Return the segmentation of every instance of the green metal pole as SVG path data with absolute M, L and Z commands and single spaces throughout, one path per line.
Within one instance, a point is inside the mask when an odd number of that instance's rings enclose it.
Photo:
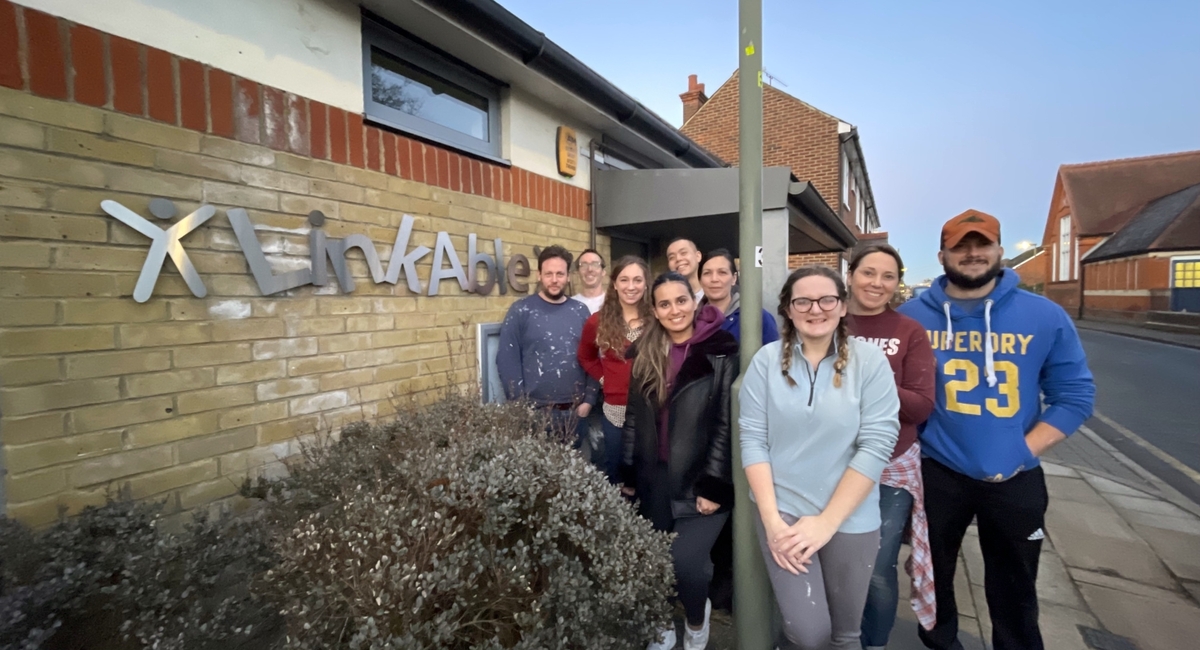
M 753 356 L 761 347 L 762 295 L 761 247 L 762 233 L 762 176 L 763 144 L 761 39 L 762 19 L 761 0 L 739 0 L 739 237 L 741 321 L 740 362 L 743 376 Z M 740 409 L 737 396 L 741 383 L 740 378 L 735 385 L 733 405 L 735 419 L 733 453 L 735 491 L 734 526 L 734 603 L 738 648 L 742 650 L 769 650 L 774 647 L 773 601 L 769 581 L 759 548 L 748 484 L 741 463 L 740 429 L 735 423 Z

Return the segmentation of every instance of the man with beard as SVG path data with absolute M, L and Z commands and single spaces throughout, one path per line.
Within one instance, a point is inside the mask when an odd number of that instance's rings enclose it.
M 570 425 L 574 415 L 581 424 L 590 412 L 596 391 L 577 359 L 577 351 L 584 324 L 590 315 L 587 305 L 566 296 L 571 256 L 562 246 L 550 245 L 538 255 L 539 291 L 535 294 L 518 300 L 511 306 L 501 327 L 496 363 L 507 400 L 528 399 L 535 407 L 548 411 L 554 434 L 565 436 L 569 430 L 575 437 L 586 433 L 586 426 Z
M 918 629 L 926 648 L 961 650 L 953 579 L 962 539 L 973 518 L 976 522 L 985 566 L 985 593 L 992 622 L 994 650 L 1041 650 L 1036 582 L 1047 501 L 1045 479 L 1037 457 L 1078 429 L 1092 414 L 1095 388 L 1077 332 L 1064 310 L 1053 302 L 1017 288 L 1018 275 L 1001 267 L 1000 223 L 991 216 L 971 209 L 947 221 L 942 230 L 939 257 L 945 271 L 921 297 L 903 305 L 898 311 L 919 321 L 926 330 L 935 353 L 937 370 L 935 411 L 920 430 L 924 492 L 936 596 L 936 622 L 932 630 Z

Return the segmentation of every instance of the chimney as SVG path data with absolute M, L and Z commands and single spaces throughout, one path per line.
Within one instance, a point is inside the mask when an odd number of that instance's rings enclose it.
M 705 85 L 697 82 L 697 75 L 693 74 L 688 76 L 688 91 L 680 95 L 683 105 L 683 121 L 685 123 L 709 100 L 705 93 Z

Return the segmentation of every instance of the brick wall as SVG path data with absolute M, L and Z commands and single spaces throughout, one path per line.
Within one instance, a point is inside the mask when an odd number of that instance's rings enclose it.
M 0 225 L 0 438 L 3 442 L 7 514 L 36 526 L 104 500 L 109 490 L 120 489 L 137 498 L 163 499 L 174 512 L 229 499 L 245 476 L 281 471 L 279 460 L 297 452 L 296 436 L 333 429 L 347 420 L 388 415 L 397 397 L 424 395 L 449 381 L 466 382 L 475 377 L 474 324 L 499 321 L 515 296 L 464 294 L 455 281 L 441 283 L 441 297 L 413 296 L 404 285 L 375 284 L 357 251 L 349 262 L 358 287 L 352 295 L 310 286 L 261 297 L 224 211 L 245 207 L 277 273 L 308 266 L 308 211 L 321 209 L 329 237 L 368 234 L 386 263 L 402 215 L 415 217 L 412 245 L 434 246 L 434 232 L 445 230 L 464 259 L 468 232 L 504 240 L 508 256 L 554 242 L 578 252 L 589 242 L 587 192 L 525 171 L 486 163 L 364 124 L 360 117 L 0 0 Z M 218 208 L 217 215 L 182 241 L 209 294 L 196 299 L 168 260 L 150 300 L 140 305 L 130 296 L 148 250 L 149 239 L 100 211 L 100 200 L 111 199 L 146 217 L 154 197 L 170 198 L 184 215 L 207 203 Z M 427 283 L 432 255 L 418 263 L 418 275 Z
M 1046 250 L 1027 260 L 1018 267 L 1013 269 L 1019 276 L 1020 282 L 1030 287 L 1034 287 L 1038 285 L 1044 285 L 1050 280 L 1050 254 Z
M 1142 256 L 1087 263 L 1084 272 L 1084 314 L 1090 317 L 1111 320 L 1127 320 L 1148 311 L 1169 309 L 1170 301 L 1169 276 L 1171 261 L 1167 258 Z
M 842 254 L 834 252 L 826 253 L 793 254 L 788 256 L 788 265 L 789 269 L 795 269 L 802 266 L 813 265 L 824 265 L 840 272 L 841 268 Z
M 787 166 L 798 179 L 810 181 L 835 212 L 840 214 L 840 142 L 838 134 L 838 120 L 773 87 L 767 86 L 763 89 L 764 150 L 764 166 Z M 738 164 L 738 79 L 736 73 L 680 128 L 683 133 L 722 159 L 734 165 Z

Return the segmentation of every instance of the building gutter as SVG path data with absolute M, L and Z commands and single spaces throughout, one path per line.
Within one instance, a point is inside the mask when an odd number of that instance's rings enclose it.
M 810 182 L 806 181 L 790 182 L 789 193 L 792 199 L 808 214 L 812 215 L 817 223 L 832 237 L 843 245 L 846 250 L 855 246 L 857 239 L 851 230 L 837 215 Z
M 547 37 L 492 0 L 420 0 L 424 4 L 454 20 L 477 38 L 518 59 L 526 66 L 551 80 L 596 107 L 626 128 L 673 155 L 687 166 L 695 168 L 725 168 L 725 163 L 693 142 L 668 123 L 581 62 Z
M 865 157 L 862 151 L 860 138 L 856 127 L 851 127 L 850 131 L 841 135 L 842 142 L 851 144 L 854 157 L 862 171 L 865 191 L 865 198 L 866 208 L 870 217 L 872 225 L 876 228 L 881 227 L 873 195 L 869 174 L 865 162 Z

